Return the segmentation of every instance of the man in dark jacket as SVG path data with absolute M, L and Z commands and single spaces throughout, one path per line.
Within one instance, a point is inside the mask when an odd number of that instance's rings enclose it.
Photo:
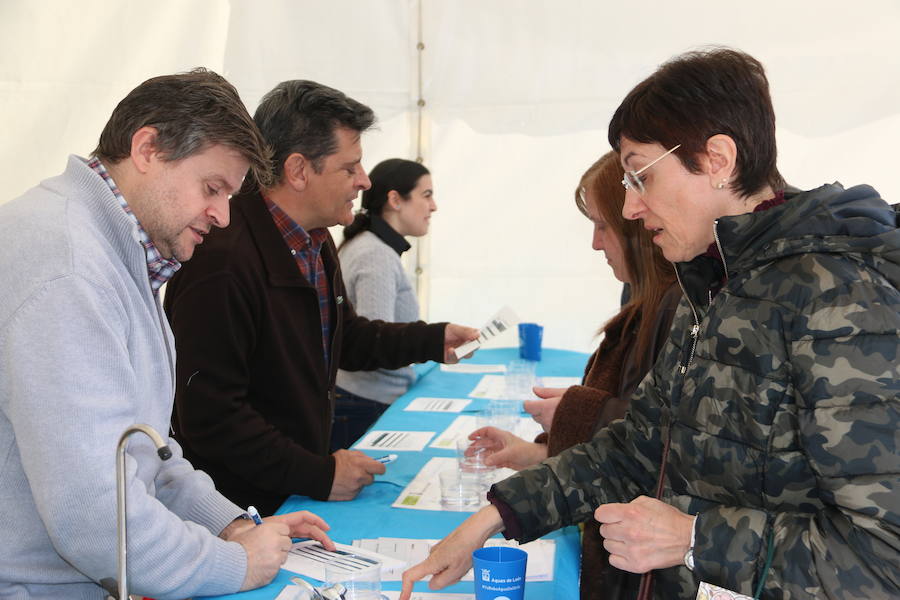
M 374 123 L 373 111 L 336 90 L 310 81 L 284 81 L 264 97 L 254 117 L 272 151 L 275 185 L 264 188 L 249 180 L 232 202 L 232 225 L 208 235 L 191 263 L 170 281 L 164 304 L 175 335 L 178 355 L 176 399 L 173 428 L 189 459 L 199 468 L 211 474 L 221 492 L 240 505 L 252 504 L 272 513 L 292 493 L 323 500 L 350 500 L 379 473 L 385 472 L 382 464 L 357 451 L 341 450 L 329 455 L 336 371 L 396 368 L 415 362 L 456 360 L 452 348 L 478 336 L 477 330 L 445 323 L 387 323 L 359 317 L 346 297 L 335 247 L 327 227 L 352 221 L 352 201 L 371 185 L 361 163 L 360 135 Z

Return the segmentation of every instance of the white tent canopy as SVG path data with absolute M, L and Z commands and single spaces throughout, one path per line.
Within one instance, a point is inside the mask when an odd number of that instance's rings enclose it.
M 224 74 L 235 84 L 252 113 L 261 96 L 282 79 L 313 79 L 340 89 L 376 109 L 380 128 L 363 139 L 367 167 L 387 157 L 422 157 L 432 171 L 439 210 L 418 255 L 423 311 L 429 318 L 479 325 L 506 303 L 524 318 L 545 324 L 545 346 L 587 350 L 597 327 L 616 311 L 620 288 L 601 256 L 590 251 L 590 224 L 575 210 L 571 194 L 582 171 L 608 149 L 605 125 L 624 94 L 668 57 L 699 45 L 725 44 L 750 52 L 767 66 L 777 114 L 781 170 L 790 183 L 805 188 L 836 180 L 846 184 L 871 183 L 890 201 L 900 201 L 900 184 L 892 177 L 900 131 L 900 6 L 892 0 L 874 0 L 859 5 L 838 0 L 783 2 L 764 0 L 744 5 L 709 1 L 628 3 L 564 0 L 168 0 L 0 1 L 0 169 L 8 186 L 0 201 L 11 199 L 43 178 L 62 171 L 68 153 L 89 154 L 115 103 L 144 78 L 203 65 Z

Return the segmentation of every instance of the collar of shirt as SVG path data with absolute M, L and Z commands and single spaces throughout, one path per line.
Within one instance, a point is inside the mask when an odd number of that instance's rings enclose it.
M 153 294 L 157 295 L 161 286 L 167 282 L 181 266 L 180 261 L 164 258 L 151 240 L 149 236 L 131 210 L 123 195 L 107 170 L 100 160 L 95 157 L 87 161 L 87 165 L 97 173 L 106 183 L 124 211 L 137 228 L 140 242 L 145 251 L 149 280 Z
M 370 218 L 371 222 L 370 231 L 390 247 L 399 255 L 410 249 L 410 245 L 403 236 L 398 233 L 394 228 L 381 217 L 373 214 Z
M 294 256 L 303 252 L 311 251 L 315 254 L 319 254 L 322 245 L 328 237 L 327 228 L 317 228 L 307 232 L 285 212 L 267 197 L 262 197 L 274 221 L 277 228 Z

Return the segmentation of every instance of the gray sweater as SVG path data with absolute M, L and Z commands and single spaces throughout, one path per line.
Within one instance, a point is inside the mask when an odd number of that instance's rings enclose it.
M 410 281 L 402 266 L 398 253 L 370 231 L 363 231 L 341 247 L 339 255 L 345 286 L 350 300 L 359 315 L 372 319 L 378 319 L 390 322 L 413 322 L 419 319 L 419 307 Z M 395 370 L 381 369 L 373 371 L 349 371 L 339 370 L 337 377 L 338 386 L 356 395 L 383 403 L 389 404 L 406 392 L 417 376 L 411 366 Z
M 115 453 L 118 436 L 132 423 L 147 423 L 163 434 L 169 431 L 174 385 L 174 346 L 170 329 L 149 284 L 144 250 L 137 239 L 137 230 L 102 179 L 79 158 L 71 156 L 66 171 L 0 208 L 0 421 L 0 598 L 101 599 L 105 594 L 95 582 L 116 576 L 116 516 Z M 127 464 L 129 591 L 161 600 L 237 592 L 246 573 L 246 554 L 239 544 L 222 540 L 215 535 L 243 511 L 216 492 L 208 475 L 191 468 L 174 439 L 167 440 L 175 456 L 161 463 L 147 437 L 137 433 L 128 443 Z

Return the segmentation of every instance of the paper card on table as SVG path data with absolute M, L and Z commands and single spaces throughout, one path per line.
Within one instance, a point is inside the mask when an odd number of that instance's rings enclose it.
M 440 540 L 430 539 L 417 539 L 380 537 L 378 538 L 353 540 L 352 546 L 364 549 L 388 556 L 403 562 L 404 567 L 389 571 L 382 571 L 381 577 L 383 581 L 400 581 L 404 570 L 423 561 L 429 556 L 431 548 Z M 428 575 L 425 580 L 431 579 Z
M 398 451 L 421 451 L 436 433 L 434 432 L 406 431 L 392 431 L 377 430 L 369 432 L 352 447 L 358 450 L 381 450 L 388 449 Z
M 473 374 L 498 372 L 503 373 L 507 370 L 505 364 L 485 364 L 467 363 L 447 364 L 441 364 L 440 369 L 444 372 Z
M 403 410 L 408 411 L 443 412 L 450 413 L 459 413 L 472 402 L 470 399 L 444 398 L 437 398 L 419 397 L 411 401 Z
M 477 339 L 457 347 L 454 351 L 457 357 L 461 358 L 472 352 L 488 341 L 507 330 L 514 327 L 519 323 L 519 319 L 509 306 L 504 306 L 481 328 L 479 337 Z
M 352 546 L 388 556 L 406 565 L 395 573 L 388 573 L 382 569 L 382 581 L 399 581 L 404 569 L 419 563 L 429 556 L 432 547 L 440 540 L 432 539 L 382 538 L 354 540 Z M 516 541 L 497 538 L 489 538 L 484 546 L 499 546 L 518 547 L 528 553 L 528 563 L 526 569 L 526 581 L 533 582 L 553 580 L 556 544 L 554 540 L 537 540 L 520 546 Z M 473 577 L 471 569 L 463 578 L 464 581 L 472 581 Z
M 475 594 L 457 593 L 423 592 L 418 592 L 414 591 L 410 597 L 410 600 L 475 600 Z M 401 591 L 383 591 L 381 594 L 389 600 L 399 600 Z
M 410 508 L 424 510 L 443 510 L 441 503 L 441 493 L 438 475 L 442 470 L 456 468 L 457 458 L 440 458 L 436 457 L 429 460 L 400 494 L 391 507 L 404 508 Z
M 469 434 L 479 428 L 479 421 L 476 416 L 466 415 L 462 415 L 455 418 L 453 422 L 430 444 L 430 447 L 435 448 L 452 450 L 455 452 L 457 439 L 467 439 Z
M 455 450 L 458 439 L 467 439 L 469 434 L 482 426 L 495 425 L 488 416 L 460 415 L 428 446 L 433 448 Z M 503 428 L 508 428 L 516 435 L 528 441 L 532 440 L 543 431 L 542 426 L 530 417 L 513 416 Z
M 391 506 L 399 508 L 440 511 L 448 510 L 441 505 L 441 492 L 439 478 L 439 472 L 446 470 L 453 470 L 457 468 L 457 458 L 434 457 L 427 462 L 413 479 L 400 494 Z M 489 472 L 489 478 L 485 481 L 486 489 L 492 484 L 516 473 L 511 469 L 502 468 Z M 486 498 L 482 498 L 481 504 L 472 507 L 464 512 L 473 512 L 487 504 Z
M 701 582 L 698 589 L 696 600 L 753 600 L 750 596 L 743 595 L 706 582 Z
M 506 380 L 504 375 L 484 375 L 473 390 L 467 395 L 472 398 L 495 399 L 505 399 L 507 395 L 506 392 Z
M 548 377 L 542 377 L 538 378 L 537 385 L 541 387 L 558 388 L 567 388 L 573 385 L 579 385 L 582 380 L 580 377 L 571 377 L 552 376 Z
M 380 563 L 383 572 L 402 566 L 402 562 L 390 557 L 366 550 L 348 545 L 336 543 L 336 552 L 327 551 L 319 542 L 310 540 L 294 543 L 283 566 L 286 570 L 321 581 L 325 581 L 325 564 L 338 565 L 350 572 L 363 570 Z

